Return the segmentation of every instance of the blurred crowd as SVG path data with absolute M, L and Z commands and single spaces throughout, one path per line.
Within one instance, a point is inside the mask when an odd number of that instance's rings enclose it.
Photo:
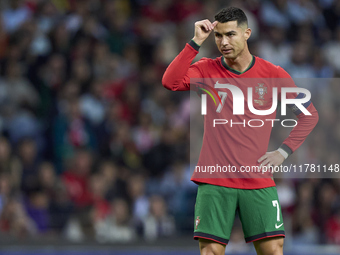
M 340 0 L 250 0 L 238 1 L 206 0 L 2 0 L 0 7 L 0 234 L 21 238 L 33 236 L 64 238 L 73 241 L 96 240 L 100 242 L 129 242 L 137 239 L 154 240 L 158 238 L 191 234 L 193 229 L 193 212 L 197 186 L 190 182 L 189 147 L 190 102 L 188 92 L 174 93 L 163 88 L 161 80 L 166 67 L 193 36 L 195 21 L 207 18 L 212 20 L 218 10 L 229 5 L 240 7 L 246 11 L 253 33 L 249 43 L 252 53 L 286 69 L 294 78 L 334 78 L 333 81 L 322 79 L 306 85 L 311 91 L 321 121 L 303 146 L 289 158 L 289 162 L 300 163 L 330 164 L 339 163 L 340 147 L 340 89 L 335 79 L 340 75 Z M 308 178 L 299 179 L 277 178 L 277 185 L 285 220 L 286 231 L 295 244 L 340 244 L 340 181 L 336 179 Z M 216 58 L 219 54 L 212 38 L 201 48 L 199 56 Z M 273 131 L 271 146 L 276 149 L 288 134 L 280 129 Z M 244 244 L 241 227 L 237 226 L 231 242 Z

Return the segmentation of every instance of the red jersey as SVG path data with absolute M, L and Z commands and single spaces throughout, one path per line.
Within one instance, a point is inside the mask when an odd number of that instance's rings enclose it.
M 256 115 L 248 109 L 248 90 L 250 86 L 253 92 L 252 104 L 256 110 L 266 110 L 271 108 L 273 100 L 273 88 L 277 87 L 279 100 L 282 87 L 296 87 L 289 74 L 280 67 L 272 64 L 258 57 L 254 57 L 248 68 L 242 73 L 232 69 L 227 65 L 222 56 L 215 59 L 203 58 L 191 66 L 191 63 L 197 54 L 199 48 L 192 40 L 173 61 L 169 66 L 164 74 L 162 82 L 167 89 L 181 91 L 190 89 L 190 79 L 201 78 L 203 82 L 208 81 L 206 85 L 212 87 L 218 82 L 229 81 L 240 89 L 244 96 L 244 115 L 233 115 L 233 96 L 227 96 L 221 111 L 217 112 L 212 101 L 207 100 L 207 113 L 204 117 L 204 133 L 202 147 L 197 166 L 191 180 L 197 183 L 207 183 L 227 187 L 245 189 L 256 189 L 276 186 L 270 174 L 265 175 L 261 173 L 245 172 L 246 167 L 259 166 L 257 160 L 267 152 L 271 130 L 274 122 L 269 120 L 275 119 L 276 111 L 268 115 Z M 289 136 L 280 147 L 290 155 L 300 146 L 316 124 L 318 120 L 318 114 L 312 103 L 304 105 L 312 115 L 305 115 L 301 112 L 296 113 L 298 118 L 298 124 L 294 127 Z M 196 171 L 198 167 L 210 167 L 208 166 L 232 167 L 236 172 L 214 172 L 213 176 L 208 172 Z M 213 125 L 216 119 L 229 121 L 229 125 Z M 261 94 L 259 100 L 253 93 L 260 88 L 266 92 Z M 228 89 L 219 88 L 218 91 L 230 93 Z M 287 94 L 287 98 L 295 98 L 296 94 Z M 276 78 L 285 78 L 277 82 Z M 258 126 L 261 120 L 263 125 Z M 254 78 L 252 79 L 240 79 L 242 78 Z M 249 127 L 253 125 L 259 127 Z

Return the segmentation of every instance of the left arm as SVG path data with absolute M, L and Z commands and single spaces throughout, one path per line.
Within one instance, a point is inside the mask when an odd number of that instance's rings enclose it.
M 310 115 L 305 115 L 298 109 L 292 105 L 288 105 L 293 112 L 298 118 L 297 124 L 291 131 L 289 135 L 282 144 L 276 151 L 268 152 L 257 161 L 263 165 L 278 166 L 282 164 L 284 160 L 298 148 L 299 148 L 316 125 L 319 119 L 318 113 L 311 101 L 306 102 L 302 105 L 312 114 Z M 277 67 L 277 73 L 276 77 L 280 78 L 280 83 L 281 87 L 296 87 L 295 83 L 289 74 L 281 67 Z M 288 97 L 302 98 L 300 96 L 289 92 Z
M 319 116 L 317 111 L 311 102 L 307 109 L 312 115 L 304 115 L 303 113 L 299 113 L 297 116 L 298 119 L 297 124 L 292 130 L 289 135 L 284 141 L 278 150 L 268 152 L 257 161 L 263 166 L 273 166 L 273 167 L 281 165 L 285 159 L 297 149 L 304 142 L 306 138 L 314 128 L 319 120 Z

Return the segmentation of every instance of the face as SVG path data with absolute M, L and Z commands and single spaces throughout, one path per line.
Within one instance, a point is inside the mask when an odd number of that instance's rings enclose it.
M 250 37 L 251 31 L 246 25 L 237 26 L 237 21 L 230 21 L 225 23 L 219 23 L 214 27 L 215 41 L 217 46 L 222 55 L 227 59 L 235 59 L 242 53 L 245 48 L 247 44 L 247 39 Z

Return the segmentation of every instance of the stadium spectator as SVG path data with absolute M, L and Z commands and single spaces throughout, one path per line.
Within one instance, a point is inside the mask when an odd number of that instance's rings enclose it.
M 80 99 L 80 106 L 82 113 L 82 115 L 90 121 L 93 126 L 94 126 L 98 125 L 104 121 L 104 119 L 106 112 L 106 107 L 104 98 L 103 93 L 103 85 L 104 85 L 100 80 L 96 80 L 91 83 L 90 88 L 90 93 L 84 94 Z
M 142 175 L 138 174 L 139 175 L 133 175 L 129 178 L 128 183 L 128 194 L 131 201 L 132 209 L 132 215 L 134 223 L 137 227 L 137 228 L 141 228 L 143 219 L 147 216 L 148 212 L 149 212 L 150 204 L 149 200 L 146 194 L 146 183 L 145 179 Z
M 331 218 L 330 217 L 326 223 L 326 243 L 330 244 L 334 244 L 339 245 L 340 243 L 340 212 L 339 207 Z
M 167 212 L 167 208 L 164 199 L 160 196 L 155 195 L 149 199 L 150 203 L 150 207 L 148 215 L 143 219 L 143 235 L 145 239 L 149 241 L 153 241 L 161 237 L 167 237 L 175 234 L 175 225 L 174 218 L 170 216 Z
M 96 140 L 92 126 L 88 122 L 83 116 L 80 110 L 79 98 L 74 98 L 66 103 L 65 112 L 62 112 L 56 119 L 53 128 L 53 135 L 55 150 L 55 159 L 60 162 L 58 166 L 59 170 L 67 160 L 72 157 L 77 149 L 82 147 L 95 148 L 96 144 Z
M 10 198 L 6 203 L 2 211 L 0 218 L 0 227 L 1 231 L 6 233 L 11 236 L 16 237 L 23 237 L 32 236 L 37 234 L 37 230 L 36 226 L 33 221 L 27 214 L 22 203 L 14 198 Z
M 30 187 L 29 190 L 27 190 L 25 198 L 25 209 L 28 216 L 32 219 L 35 224 L 36 228 L 39 233 L 44 233 L 48 232 L 50 225 L 49 213 L 48 209 L 49 205 L 49 194 L 45 192 L 44 191 L 38 183 L 36 181 L 36 185 L 34 187 Z
M 23 191 L 28 192 L 33 188 L 35 188 L 37 183 L 38 167 L 40 163 L 40 159 L 36 142 L 32 139 L 30 138 L 26 138 L 21 141 L 20 142 L 18 146 L 18 154 L 22 164 L 21 187 Z
M 288 66 L 290 61 L 290 55 L 292 51 L 292 47 L 286 39 L 286 30 L 280 27 L 274 27 L 269 28 L 268 36 L 268 40 L 264 40 L 259 43 L 258 48 L 258 53 L 266 60 L 276 65 L 284 67 Z
M 67 190 L 71 200 L 74 202 L 75 206 L 79 208 L 83 208 L 92 204 L 93 200 L 90 191 L 90 175 L 92 166 L 93 156 L 90 152 L 85 149 L 80 149 L 76 151 L 75 155 L 72 159 L 69 169 L 62 174 L 62 179 Z
M 102 221 L 100 221 L 95 224 L 96 240 L 101 243 L 106 242 L 130 242 L 134 240 L 136 236 L 135 232 L 131 224 L 131 218 L 129 213 L 129 209 L 126 200 L 115 198 L 112 203 L 112 212 Z
M 4 137 L 0 137 L 0 172 L 1 174 L 5 174 L 7 175 L 9 179 L 10 190 L 13 194 L 14 193 L 20 192 L 20 187 L 22 179 L 22 163 L 20 159 L 16 156 L 12 150 L 12 147 L 8 140 Z
M 273 1 L 266 1 L 262 4 L 261 9 L 261 13 L 262 21 L 265 25 L 269 26 L 273 26 L 280 27 L 284 29 L 287 29 L 291 26 L 289 17 L 288 12 L 287 0 L 275 0 Z
M 14 1 L 9 1 L 9 6 L 2 11 L 2 13 L 4 24 L 5 30 L 11 33 L 18 29 L 19 27 L 31 17 L 31 13 L 30 9 L 26 6 L 23 0 L 12 0 Z

